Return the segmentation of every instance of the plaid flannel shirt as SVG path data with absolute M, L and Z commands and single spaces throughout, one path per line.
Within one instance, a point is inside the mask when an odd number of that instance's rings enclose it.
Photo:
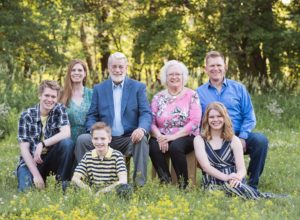
M 40 115 L 40 106 L 39 104 L 22 112 L 21 116 L 19 120 L 18 129 L 18 143 L 24 142 L 28 142 L 30 145 L 30 152 L 32 156 L 35 152 L 36 146 L 41 142 L 43 135 L 45 140 L 51 137 L 60 132 L 60 128 L 66 125 L 69 125 L 68 114 L 67 116 L 66 110 L 63 104 L 57 103 L 49 113 L 48 116 L 44 132 L 42 131 L 43 127 Z M 20 165 L 26 164 L 25 163 L 22 157 L 20 157 Z

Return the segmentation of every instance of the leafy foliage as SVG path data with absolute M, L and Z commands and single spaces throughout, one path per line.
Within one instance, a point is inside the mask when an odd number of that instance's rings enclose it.
M 287 5 L 278 0 L 227 1 L 223 0 L 174 1 L 132 0 L 128 1 L 120 0 L 72 0 L 68 1 L 56 0 L 30 0 L 11 1 L 5 0 L 0 3 L 0 61 L 6 64 L 11 72 L 10 59 L 22 67 L 23 78 L 30 78 L 40 70 L 41 66 L 46 66 L 54 70 L 63 67 L 71 59 L 78 58 L 85 59 L 91 72 L 90 82 L 95 83 L 107 78 L 107 60 L 110 52 L 121 51 L 128 55 L 131 65 L 130 77 L 146 82 L 149 86 L 158 81 L 158 73 L 165 60 L 176 59 L 183 61 L 189 68 L 193 83 L 188 84 L 192 87 L 202 83 L 206 79 L 202 69 L 205 53 L 211 49 L 220 50 L 229 58 L 229 67 L 228 76 L 243 81 L 251 91 L 265 91 L 274 88 L 285 90 L 299 90 L 300 34 L 299 28 L 300 18 L 299 14 L 300 6 L 299 1 L 292 1 Z M 62 81 L 65 74 L 61 71 L 51 71 L 52 76 Z

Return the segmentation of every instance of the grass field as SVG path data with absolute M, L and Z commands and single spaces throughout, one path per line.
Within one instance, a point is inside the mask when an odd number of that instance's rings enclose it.
M 65 195 L 56 185 L 53 177 L 48 179 L 46 190 L 42 191 L 33 190 L 24 194 L 17 193 L 17 180 L 13 172 L 17 164 L 19 152 L 15 136 L 8 137 L 0 142 L 0 219 L 299 219 L 300 213 L 300 149 L 299 145 L 300 137 L 300 98 L 295 95 L 273 95 L 254 96 L 253 98 L 258 122 L 256 130 L 265 133 L 271 142 L 265 169 L 259 187 L 262 192 L 285 193 L 289 194 L 288 198 L 256 201 L 252 200 L 246 201 L 236 197 L 227 197 L 221 192 L 205 192 L 201 190 L 200 185 L 201 173 L 197 170 L 198 183 L 197 187 L 189 189 L 185 192 L 180 191 L 173 185 L 163 186 L 159 185 L 157 180 L 152 181 L 150 177 L 146 186 L 136 191 L 130 200 L 119 199 L 115 194 L 97 196 L 88 194 L 84 191 L 69 189 Z M 250 159 L 246 156 L 246 162 Z M 149 161 L 149 171 L 151 166 Z

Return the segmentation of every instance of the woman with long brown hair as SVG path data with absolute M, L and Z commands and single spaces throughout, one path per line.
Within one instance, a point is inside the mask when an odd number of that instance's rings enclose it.
M 76 59 L 69 62 L 66 78 L 64 84 L 63 93 L 61 97 L 60 102 L 64 104 L 67 108 L 67 112 L 68 114 L 71 127 L 71 135 L 72 139 L 76 144 L 77 137 L 81 134 L 86 133 L 85 125 L 86 115 L 89 109 L 91 103 L 92 95 L 92 89 L 85 87 L 88 72 L 87 65 L 82 60 Z

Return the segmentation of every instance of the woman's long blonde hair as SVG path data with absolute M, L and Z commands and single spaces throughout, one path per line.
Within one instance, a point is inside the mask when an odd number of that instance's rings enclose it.
M 86 75 L 83 81 L 83 86 L 85 86 L 86 82 L 87 75 L 88 73 L 88 69 L 86 63 L 83 61 L 78 59 L 74 59 L 69 63 L 67 73 L 64 84 L 62 96 L 61 95 L 60 102 L 62 103 L 66 106 L 67 106 L 72 96 L 72 87 L 71 74 L 73 67 L 77 64 L 81 64 L 86 74 Z
M 215 110 L 219 112 L 224 119 L 223 131 L 222 132 L 221 137 L 225 140 L 230 141 L 232 138 L 234 134 L 232 126 L 232 123 L 227 111 L 226 107 L 221 103 L 219 102 L 212 102 L 207 106 L 202 123 L 202 127 L 201 132 L 202 137 L 207 140 L 211 140 L 212 138 L 211 133 L 211 129 L 208 122 L 209 114 L 209 113 L 211 110 Z

